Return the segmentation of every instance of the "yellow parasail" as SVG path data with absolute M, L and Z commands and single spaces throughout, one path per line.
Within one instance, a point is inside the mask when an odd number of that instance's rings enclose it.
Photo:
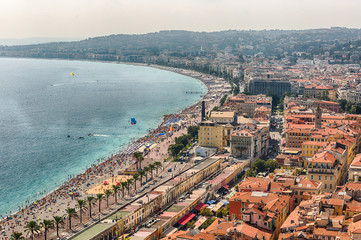
M 74 76 L 74 74 L 75 73 L 71 72 L 71 75 Z

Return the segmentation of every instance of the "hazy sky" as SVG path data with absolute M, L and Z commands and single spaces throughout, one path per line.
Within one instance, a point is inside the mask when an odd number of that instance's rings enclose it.
M 34 37 L 83 38 L 122 33 L 142 33 L 155 32 L 161 30 L 177 29 L 199 31 L 213 31 L 233 29 L 304 29 L 336 26 L 357 28 L 361 28 L 361 0 L 356 0 L 0 0 L 0 38 L 25 38 Z

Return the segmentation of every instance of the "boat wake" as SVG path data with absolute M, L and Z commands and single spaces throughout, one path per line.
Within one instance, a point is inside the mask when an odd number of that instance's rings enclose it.
M 94 134 L 91 136 L 100 137 L 110 137 L 110 135 L 100 134 Z

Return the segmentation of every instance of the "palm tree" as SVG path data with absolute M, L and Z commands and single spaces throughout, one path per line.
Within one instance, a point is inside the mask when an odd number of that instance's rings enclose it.
M 141 163 L 144 159 L 143 154 L 139 152 L 134 152 L 133 155 L 133 157 L 137 159 L 137 165 L 138 169 L 142 170 Z M 139 164 L 139 168 L 138 166 Z
M 42 223 L 40 224 L 44 229 L 44 239 L 46 240 L 47 238 L 47 233 L 49 229 L 53 229 L 54 227 L 54 220 L 48 220 L 44 219 Z
M 123 182 L 121 182 L 122 190 L 123 199 L 124 199 L 125 193 L 125 189 L 127 186 L 127 182 L 125 181 Z
M 153 180 L 153 170 L 157 167 L 153 164 L 151 164 L 147 167 L 149 167 L 151 173 L 151 177 Z
M 25 232 L 30 232 L 31 234 L 31 239 L 34 239 L 34 233 L 38 233 L 40 230 L 40 226 L 34 221 L 30 221 L 25 227 Z
M 118 185 L 112 185 L 113 194 L 115 198 L 115 202 L 117 203 L 117 194 L 120 188 L 120 186 Z
M 143 170 L 139 171 L 140 178 L 141 184 L 141 187 L 143 183 L 142 180 L 143 178 L 146 174 L 144 170 Z
M 96 200 L 95 197 L 91 196 L 88 196 L 87 199 L 88 204 L 89 208 L 89 215 L 91 219 L 92 217 L 92 205 L 94 205 Z
M 87 204 L 86 200 L 79 199 L 76 205 L 76 209 L 77 207 L 80 211 L 79 210 L 80 216 L 80 223 L 82 223 L 82 214 L 84 209 L 86 212 L 87 208 Z
M 109 196 L 113 195 L 112 194 L 112 191 L 110 189 L 106 189 L 104 192 L 105 196 L 106 196 L 107 208 L 109 207 Z
M 133 179 L 132 178 L 128 178 L 130 179 L 127 179 L 127 186 L 126 187 L 128 191 L 128 195 L 129 195 L 131 184 L 133 183 Z
M 157 161 L 153 164 L 156 166 L 157 176 L 158 174 L 158 169 L 162 166 L 161 162 Z
M 53 216 L 56 227 L 57 235 L 58 239 L 59 237 L 59 225 L 63 225 L 64 223 L 64 221 L 62 217 L 58 216 Z
M 71 227 L 71 219 L 73 218 L 77 218 L 78 216 L 77 212 L 76 212 L 75 208 L 67 208 L 66 211 L 66 215 L 68 218 L 69 224 L 69 228 L 70 232 L 72 230 Z
M 144 170 L 145 171 L 146 183 L 148 180 L 148 173 L 150 170 L 150 168 L 149 167 L 145 167 Z
M 136 190 L 136 184 L 139 179 L 139 176 L 141 176 L 137 173 L 133 175 L 134 184 L 135 192 Z
M 104 198 L 104 194 L 102 193 L 98 193 L 100 194 L 97 194 L 96 200 L 98 201 L 99 212 L 99 216 L 100 218 L 101 210 L 101 202 Z
M 25 237 L 21 235 L 23 234 L 19 232 L 14 232 L 11 236 L 11 238 L 9 239 L 14 240 L 25 240 Z

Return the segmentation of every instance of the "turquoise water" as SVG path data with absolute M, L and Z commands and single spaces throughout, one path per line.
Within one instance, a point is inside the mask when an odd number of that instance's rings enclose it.
M 14 211 L 27 200 L 33 200 L 45 191 L 49 192 L 66 181 L 68 176 L 80 173 L 97 161 L 118 151 L 132 140 L 144 136 L 149 128 L 156 128 L 161 121 L 164 114 L 177 112 L 201 99 L 200 95 L 186 94 L 185 91 L 199 91 L 206 92 L 206 87 L 197 80 L 178 74 L 153 68 L 110 63 L 53 60 L 19 59 L 0 58 L 0 216 L 11 210 Z M 129 123 L 131 117 L 136 118 L 137 124 L 133 126 Z M 90 132 L 95 136 L 87 136 Z

